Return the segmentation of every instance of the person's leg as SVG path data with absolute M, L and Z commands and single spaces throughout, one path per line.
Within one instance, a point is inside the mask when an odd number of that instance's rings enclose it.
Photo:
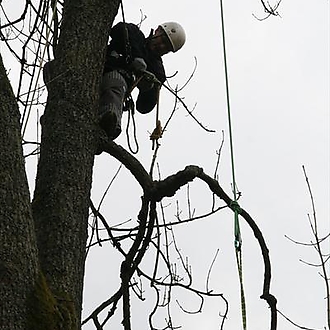
M 112 71 L 104 74 L 101 85 L 100 98 L 99 112 L 100 120 L 100 126 L 106 133 L 110 139 L 114 140 L 120 135 L 121 131 L 121 121 L 123 108 L 123 104 L 125 96 L 127 89 L 127 84 L 123 76 L 117 71 Z

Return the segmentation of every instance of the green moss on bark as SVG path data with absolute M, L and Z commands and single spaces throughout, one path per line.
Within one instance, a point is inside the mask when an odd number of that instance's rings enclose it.
M 35 285 L 34 293 L 32 293 L 28 303 L 28 311 L 27 330 L 75 330 L 79 329 L 78 324 L 78 320 L 72 299 L 69 299 L 67 294 L 54 295 L 51 291 L 43 274 L 40 275 Z

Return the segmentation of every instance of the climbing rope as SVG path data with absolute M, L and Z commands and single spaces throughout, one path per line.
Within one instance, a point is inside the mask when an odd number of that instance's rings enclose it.
M 145 71 L 144 74 L 139 77 L 136 77 L 135 80 L 127 93 L 125 104 L 129 104 L 126 108 L 129 114 L 128 117 L 128 121 L 126 129 L 126 134 L 129 148 L 132 153 L 136 154 L 139 149 L 138 143 L 136 135 L 136 129 L 134 117 L 134 103 L 132 107 L 132 100 L 131 93 L 133 90 L 139 83 L 143 79 L 151 79 L 152 82 L 157 85 L 157 101 L 156 122 L 156 126 L 150 136 L 150 140 L 152 141 L 152 150 L 154 150 L 156 144 L 158 144 L 158 139 L 162 137 L 162 133 L 163 133 L 160 120 L 159 119 L 159 104 L 160 88 L 162 84 L 151 74 L 147 71 Z M 120 5 L 122 17 L 122 22 L 124 23 L 125 33 L 125 60 L 128 65 L 132 59 L 131 48 L 129 37 L 128 29 L 126 24 L 123 0 L 120 0 Z M 129 135 L 129 126 L 131 117 L 132 118 L 134 134 L 134 139 L 136 146 L 136 151 L 131 146 Z
M 129 40 L 129 36 L 128 29 L 126 23 L 124 9 L 123 2 L 124 1 L 120 0 L 120 4 L 122 17 L 122 22 L 124 23 L 125 39 L 125 60 L 127 64 L 130 62 L 132 56 L 131 55 L 131 46 Z
M 147 76 L 148 80 L 148 72 L 144 72 L 146 73 L 139 77 L 135 78 L 135 80 L 127 93 L 125 104 L 129 104 L 126 108 L 128 111 L 128 121 L 126 129 L 126 135 L 129 148 L 132 153 L 137 154 L 139 147 L 136 135 L 136 128 L 134 116 L 134 103 L 132 104 L 132 98 L 131 94 L 134 88 L 138 85 L 141 80 Z M 120 0 L 120 4 L 122 17 L 122 22 L 124 23 L 125 39 L 125 58 L 126 64 L 129 64 L 132 58 L 130 41 L 129 40 L 129 36 L 128 29 L 126 23 L 123 2 L 123 0 Z M 158 119 L 159 111 L 159 96 L 160 84 L 158 80 L 154 78 L 154 82 L 159 86 L 157 92 L 157 102 L 156 127 L 150 137 L 152 141 L 152 149 L 154 149 L 154 145 L 162 135 L 162 131 L 160 123 Z M 134 140 L 136 147 L 134 151 L 130 142 L 129 131 L 130 119 L 132 119 L 133 125 L 133 130 Z
M 128 112 L 128 119 L 126 127 L 126 134 L 127 142 L 129 149 L 133 154 L 137 154 L 139 150 L 139 146 L 136 133 L 136 126 L 135 119 L 134 114 L 135 116 L 134 102 L 131 94 L 133 90 L 139 83 L 142 77 L 140 77 L 135 79 L 132 85 L 128 91 L 127 91 L 124 103 L 124 108 L 123 110 Z M 128 29 L 126 24 L 124 7 L 123 0 L 120 0 L 120 4 L 122 19 L 124 26 L 125 51 L 125 61 L 128 66 L 132 59 L 131 48 L 129 37 Z M 133 137 L 135 145 L 135 149 L 133 149 L 129 133 L 129 129 L 131 121 L 133 125 Z
M 242 255 L 242 241 L 239 222 L 239 217 L 240 209 L 239 205 L 237 201 L 238 197 L 235 175 L 234 156 L 233 139 L 231 118 L 230 103 L 229 86 L 228 75 L 227 60 L 226 49 L 224 16 L 223 13 L 223 2 L 224 1 L 220 0 L 221 22 L 222 33 L 223 47 L 224 63 L 225 77 L 226 95 L 227 103 L 227 111 L 229 130 L 230 144 L 231 166 L 232 172 L 233 192 L 234 200 L 230 206 L 234 213 L 234 226 L 235 248 L 236 259 L 240 285 L 241 305 L 241 309 L 243 329 L 245 330 L 247 329 L 246 306 L 244 290 L 243 278 Z
M 129 94 L 126 99 L 124 105 L 124 111 L 128 111 L 128 118 L 126 128 L 126 136 L 129 149 L 132 153 L 133 154 L 137 154 L 139 150 L 139 146 L 137 138 L 136 130 L 135 115 L 135 108 L 133 99 L 131 95 L 132 94 Z M 133 127 L 133 137 L 135 145 L 135 149 L 133 149 L 130 138 L 129 131 L 131 121 L 132 121 Z

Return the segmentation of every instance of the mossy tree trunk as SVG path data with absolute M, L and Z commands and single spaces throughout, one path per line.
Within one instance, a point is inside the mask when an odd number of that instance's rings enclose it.
M 35 192 L 31 205 L 23 160 L 20 133 L 18 107 L 1 60 L 0 67 L 0 149 L 1 153 L 0 168 L 0 329 L 44 329 L 80 329 L 80 323 L 89 201 L 94 153 L 97 146 L 96 119 L 99 87 L 105 50 L 111 25 L 118 10 L 119 0 L 65 0 L 63 10 L 63 18 L 59 40 L 55 53 L 55 59 L 50 66 L 51 81 L 48 85 L 48 100 L 42 120 L 42 133 L 40 159 L 38 166 Z

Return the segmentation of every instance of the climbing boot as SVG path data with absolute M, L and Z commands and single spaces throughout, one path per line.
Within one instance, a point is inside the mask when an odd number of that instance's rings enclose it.
M 117 116 L 115 112 L 111 111 L 104 112 L 101 116 L 99 124 L 101 128 L 105 131 L 109 139 L 113 140 L 117 138 L 120 135 L 121 131 L 120 119 Z

